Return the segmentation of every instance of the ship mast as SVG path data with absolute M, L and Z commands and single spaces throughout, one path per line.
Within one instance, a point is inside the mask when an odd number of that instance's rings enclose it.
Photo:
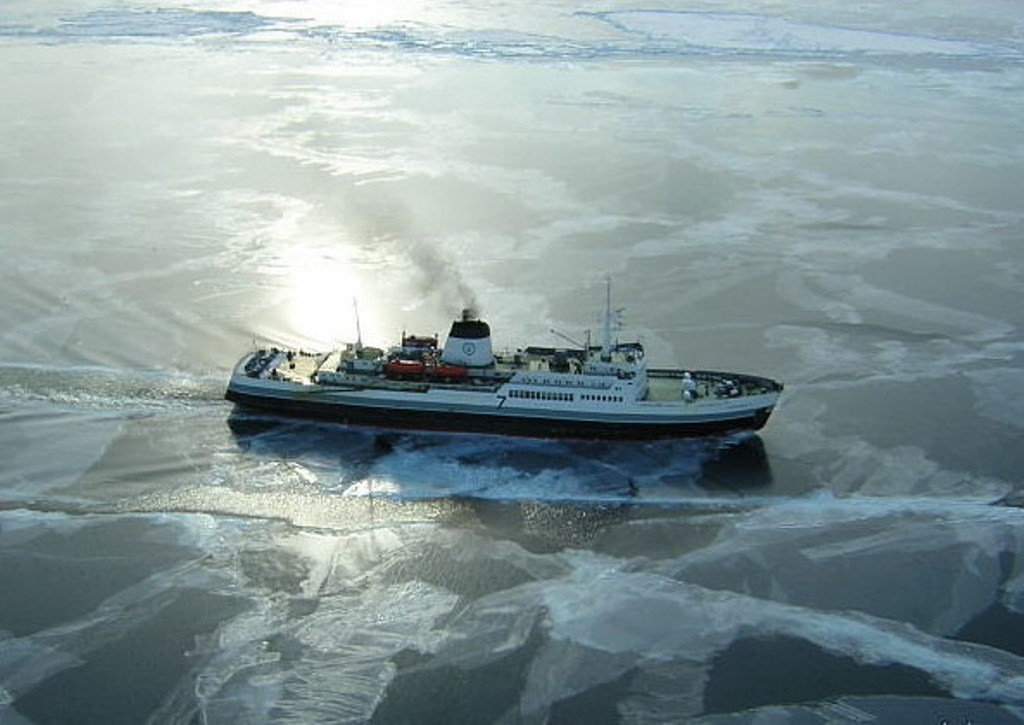
M 601 359 L 606 362 L 611 361 L 611 336 L 612 320 L 611 297 L 611 280 L 609 275 L 606 279 L 606 306 L 603 323 L 603 339 L 601 351 Z
M 358 307 L 357 298 L 353 297 L 353 305 L 354 309 L 357 334 L 357 339 L 355 346 L 356 351 L 362 350 L 361 328 Z

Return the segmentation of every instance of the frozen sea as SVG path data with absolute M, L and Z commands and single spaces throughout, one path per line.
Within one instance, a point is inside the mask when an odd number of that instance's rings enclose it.
M 888 2 L 549 0 L 522 4 L 476 1 L 4 0 L 0 15 L 0 723 L 1012 723 L 1024 721 L 1024 10 L 1019 0 Z M 462 305 L 477 305 L 502 345 L 553 344 L 597 326 L 606 276 L 654 362 L 765 374 L 786 382 L 785 397 L 760 435 L 720 440 L 612 445 L 474 436 L 383 433 L 239 412 L 221 398 L 230 368 L 255 339 L 321 349 L 355 337 L 354 297 L 366 342 L 388 343 L 401 332 L 442 333 Z

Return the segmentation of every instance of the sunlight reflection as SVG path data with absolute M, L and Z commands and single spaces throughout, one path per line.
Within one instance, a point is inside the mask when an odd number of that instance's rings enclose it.
M 314 342 L 323 348 L 335 347 L 342 342 L 353 341 L 357 338 L 355 313 L 353 303 L 359 294 L 359 289 L 349 261 L 335 252 L 327 252 L 322 249 L 300 247 L 291 251 L 287 264 L 287 320 L 295 334 Z
M 274 15 L 311 19 L 319 23 L 335 24 L 349 28 L 368 28 L 391 24 L 406 18 L 417 17 L 421 11 L 421 0 L 397 0 L 386 2 L 375 0 L 344 0 L 340 2 L 333 0 L 307 0 L 303 2 L 283 2 L 274 8 Z

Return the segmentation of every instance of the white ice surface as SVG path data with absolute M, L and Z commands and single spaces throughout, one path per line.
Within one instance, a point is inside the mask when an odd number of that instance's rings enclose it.
M 957 695 L 1012 703 L 1024 696 L 1024 680 L 1019 676 L 1024 660 L 999 651 L 933 636 L 911 626 L 857 612 L 826 612 L 727 591 L 716 591 L 624 566 L 623 562 L 584 552 L 569 552 L 563 558 L 574 567 L 567 577 L 526 584 L 481 598 L 459 613 L 438 645 L 438 663 L 472 667 L 503 655 L 505 648 L 487 647 L 513 635 L 515 646 L 521 646 L 539 621 L 547 635 L 532 663 L 516 717 L 537 717 L 558 701 L 610 681 L 630 670 L 634 677 L 672 670 L 671 689 L 663 692 L 671 717 L 686 718 L 701 712 L 703 688 L 713 657 L 739 638 L 778 635 L 802 639 L 835 654 L 869 665 L 901 664 L 922 671 Z M 626 699 L 622 707 L 642 711 L 650 706 L 645 694 Z
M 834 499 L 818 496 L 799 501 L 761 508 L 729 518 L 713 543 L 664 564 L 663 571 L 681 580 L 716 589 L 725 589 L 824 611 L 838 612 L 849 609 L 896 621 L 907 622 L 935 636 L 953 635 L 1000 597 L 1008 596 L 1012 582 L 1004 585 L 1003 552 L 1024 553 L 1024 518 L 1020 510 L 980 504 L 908 499 Z
M 224 583 L 222 578 L 195 560 L 188 559 L 166 567 L 125 588 L 113 593 L 89 612 L 72 621 L 62 622 L 24 636 L 0 638 L 0 690 L 15 696 L 23 694 L 44 680 L 64 670 L 84 663 L 92 653 L 142 625 L 172 599 L 175 591 L 188 588 L 216 590 Z M 115 519 L 110 516 L 68 516 L 64 514 L 27 511 L 11 511 L 0 514 L 0 547 L 17 549 L 38 536 L 50 533 L 65 537 L 90 526 L 101 526 Z M 184 519 L 158 515 L 146 517 L 154 526 L 150 537 L 186 545 L 201 546 L 214 554 L 226 534 L 233 533 L 237 526 L 232 522 L 221 522 L 218 533 L 210 537 L 210 518 L 201 516 L 194 519 Z M 7 716 L 0 710 L 0 720 Z
M 625 30 L 703 50 L 734 53 L 787 52 L 795 54 L 894 55 L 932 55 L 958 57 L 971 57 L 1000 51 L 984 44 L 954 39 L 841 27 L 795 21 L 781 17 L 740 13 L 688 12 L 631 10 L 603 13 L 598 16 Z

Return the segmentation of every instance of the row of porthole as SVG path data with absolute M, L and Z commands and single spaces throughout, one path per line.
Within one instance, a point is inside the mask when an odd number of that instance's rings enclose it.
M 575 400 L 574 394 L 555 391 L 510 390 L 509 397 L 514 398 L 545 400 L 553 400 L 571 402 Z M 580 400 L 586 401 L 609 402 L 623 402 L 624 398 L 620 396 L 606 395 L 580 394 Z
M 531 399 L 550 400 L 569 401 L 570 402 L 574 400 L 574 395 L 570 393 L 551 391 L 511 390 L 508 397 Z

